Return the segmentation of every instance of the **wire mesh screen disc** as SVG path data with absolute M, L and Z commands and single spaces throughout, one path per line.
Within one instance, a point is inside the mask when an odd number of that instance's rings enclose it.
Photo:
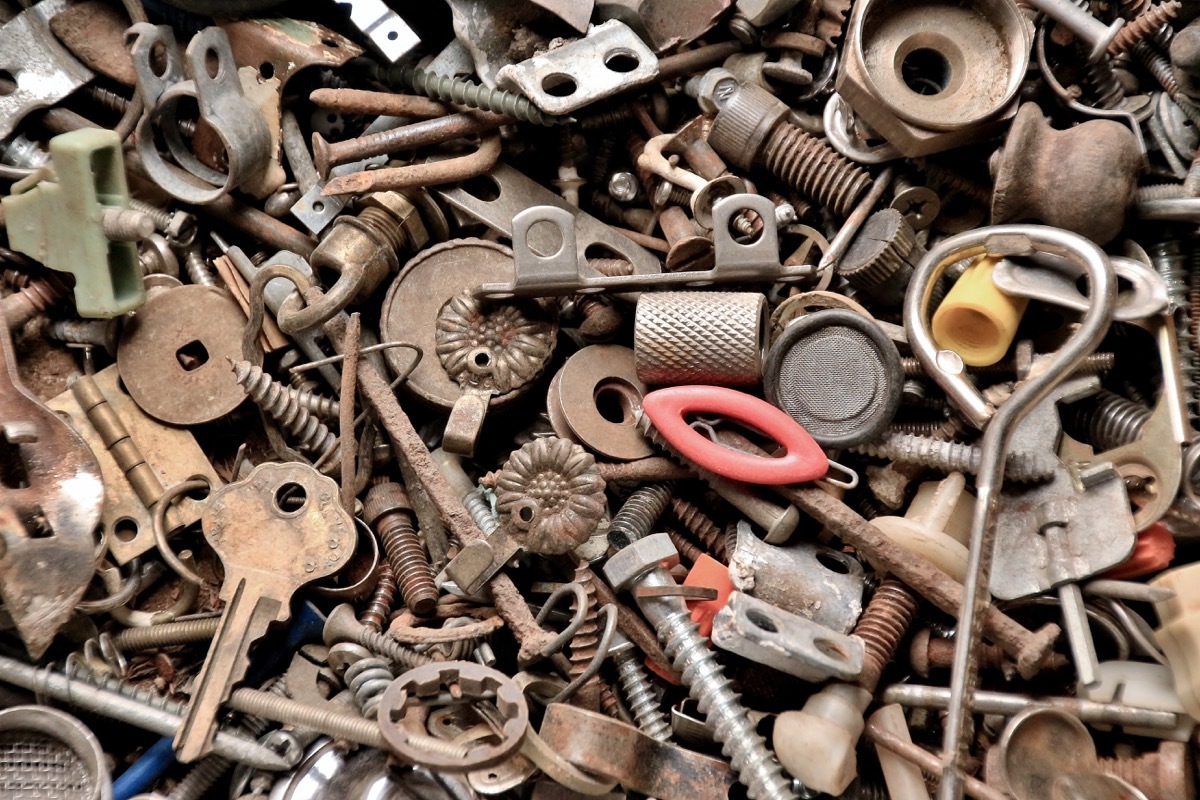
M 99 743 L 88 729 L 74 717 L 54 709 L 37 706 L 18 706 L 0 712 L 0 798 L 7 800 L 112 800 L 111 782 Z
M 831 309 L 804 316 L 787 327 L 769 351 L 764 368 L 765 391 L 767 399 L 790 415 L 823 447 L 846 447 L 861 443 L 877 436 L 894 418 L 901 396 L 903 377 L 899 354 L 895 346 L 871 320 L 849 310 Z

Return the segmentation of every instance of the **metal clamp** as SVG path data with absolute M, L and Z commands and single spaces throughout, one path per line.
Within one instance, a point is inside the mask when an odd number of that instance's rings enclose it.
M 136 127 L 136 146 L 147 174 L 165 191 L 180 200 L 200 205 L 211 203 L 264 171 L 270 158 L 271 140 L 269 129 L 257 105 L 244 96 L 227 35 L 218 27 L 205 28 L 192 38 L 185 53 L 186 68 L 192 80 L 184 80 L 185 65 L 179 61 L 174 33 L 170 27 L 139 23 L 130 28 L 136 37 L 131 52 L 138 81 L 138 90 L 148 111 Z M 183 140 L 178 117 L 179 103 L 186 97 L 196 101 L 201 119 L 219 139 L 229 166 L 225 174 L 201 162 Z M 155 131 L 161 132 L 175 165 L 162 158 L 155 143 Z M 161 50 L 166 63 L 158 73 L 154 68 L 155 53 Z

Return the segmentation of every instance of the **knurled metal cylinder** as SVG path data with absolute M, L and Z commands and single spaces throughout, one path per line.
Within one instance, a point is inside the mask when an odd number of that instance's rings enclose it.
M 729 386 L 756 385 L 760 382 L 767 323 L 765 296 L 757 293 L 703 292 L 643 293 L 637 304 L 634 328 L 634 351 L 638 378 L 650 385 L 674 385 L 695 384 Z
M 775 126 L 788 112 L 787 106 L 777 98 L 765 90 L 750 84 L 743 84 L 724 101 L 714 120 L 707 143 L 724 158 L 743 171 L 750 170 L 760 150 Z
M 875 213 L 869 217 L 837 266 L 838 273 L 854 286 L 865 291 L 881 304 L 898 307 L 902 302 L 915 264 L 924 254 L 924 248 L 918 244 L 913 229 L 898 210 L 889 208 Z

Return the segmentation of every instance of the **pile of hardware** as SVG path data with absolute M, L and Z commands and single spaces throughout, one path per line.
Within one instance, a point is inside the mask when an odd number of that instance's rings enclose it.
M 1166 0 L 478 0 L 281 3 L 273 0 L 0 0 L 0 784 L 0 799 L 475 800 L 892 798 L 896 800 L 1195 800 L 1200 666 L 1200 4 Z

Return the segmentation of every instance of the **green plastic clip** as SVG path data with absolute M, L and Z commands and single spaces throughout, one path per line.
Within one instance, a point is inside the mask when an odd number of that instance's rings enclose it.
M 50 139 L 51 167 L 46 167 L 14 184 L 11 195 L 2 198 L 10 247 L 57 271 L 73 273 L 75 280 L 74 294 L 78 315 L 87 318 L 113 318 L 140 307 L 146 299 L 135 241 L 147 237 L 146 218 L 128 209 L 129 199 L 120 140 L 114 131 L 82 128 Z

